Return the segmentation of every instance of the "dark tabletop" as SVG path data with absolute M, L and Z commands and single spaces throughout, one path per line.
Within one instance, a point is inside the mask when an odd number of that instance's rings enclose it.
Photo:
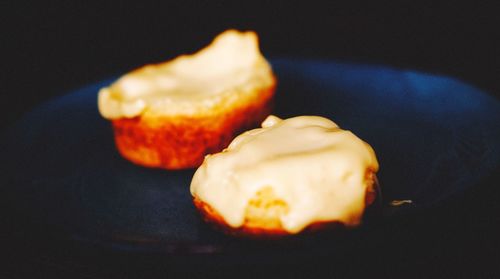
M 127 4 L 44 2 L 3 4 L 2 45 L 8 47 L 3 53 L 1 131 L 42 102 L 64 94 L 82 86 L 111 77 L 147 63 L 163 61 L 182 53 L 191 52 L 208 43 L 215 35 L 228 28 L 256 30 L 260 36 L 262 50 L 267 57 L 296 57 L 386 65 L 401 69 L 411 69 L 450 76 L 476 87 L 498 99 L 500 95 L 500 84 L 497 80 L 500 67 L 497 25 L 499 26 L 498 10 L 494 6 L 456 3 L 425 5 L 412 1 L 400 1 L 396 4 L 352 4 L 336 1 L 327 5 L 304 1 L 299 5 L 274 2 L 261 5 L 252 2 L 216 3 L 197 1 L 185 3 L 154 5 L 139 3 Z M 359 249 L 347 250 L 343 256 L 324 254 L 305 256 L 302 264 L 289 267 L 287 261 L 269 266 L 266 262 L 217 266 L 198 264 L 196 271 L 181 258 L 167 260 L 157 255 L 135 253 L 118 253 L 97 247 L 82 247 L 72 242 L 59 243 L 56 247 L 48 246 L 57 235 L 32 234 L 30 226 L 8 212 L 0 212 L 0 239 L 4 258 L 0 263 L 0 278 L 62 277 L 67 278 L 112 278 L 164 277 L 169 274 L 241 274 L 247 276 L 271 274 L 276 275 L 318 274 L 324 271 L 340 275 L 383 273 L 404 277 L 435 275 L 491 278 L 499 275 L 496 264 L 500 261 L 498 234 L 498 187 L 499 170 L 456 197 L 429 211 L 405 216 L 375 231 L 374 241 L 356 243 L 365 247 L 361 254 Z

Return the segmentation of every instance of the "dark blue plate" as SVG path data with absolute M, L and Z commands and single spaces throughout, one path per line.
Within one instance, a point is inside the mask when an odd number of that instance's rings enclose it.
M 112 82 L 107 80 L 86 87 L 44 104 L 24 117 L 14 128 L 8 131 L 1 149 L 2 159 L 2 199 L 8 202 L 19 216 L 28 216 L 45 232 L 53 232 L 78 242 L 102 245 L 118 250 L 160 251 L 170 253 L 217 253 L 229 248 L 246 249 L 239 246 L 242 241 L 215 232 L 201 221 L 191 202 L 189 186 L 194 170 L 172 171 L 149 169 L 136 166 L 121 158 L 114 147 L 113 136 L 109 122 L 100 117 L 96 107 L 98 89 Z M 384 67 L 328 62 L 283 59 L 272 62 L 279 81 L 275 114 L 281 117 L 304 115 L 320 115 L 332 119 L 344 129 L 348 129 L 372 145 L 377 154 L 381 167 L 378 175 L 383 194 L 382 217 L 405 212 L 387 205 L 394 199 L 411 199 L 415 209 L 431 207 L 472 186 L 498 169 L 500 157 L 500 106 L 498 101 L 477 89 L 452 78 Z

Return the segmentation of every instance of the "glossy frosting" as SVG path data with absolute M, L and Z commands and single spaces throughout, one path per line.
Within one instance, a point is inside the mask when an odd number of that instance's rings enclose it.
M 245 209 L 249 201 L 259 189 L 268 186 L 272 188 L 277 196 L 286 202 L 290 210 L 281 218 L 282 228 L 291 233 L 297 233 L 310 224 L 322 221 L 339 221 L 348 226 L 359 225 L 365 206 L 365 194 L 371 182 L 367 174 L 378 170 L 378 163 L 372 148 L 349 131 L 340 129 L 335 123 L 325 118 L 316 116 L 300 116 L 284 120 L 270 115 L 262 124 L 262 128 L 247 131 L 234 139 L 227 149 L 220 153 L 207 156 L 196 172 L 191 183 L 191 194 L 208 204 L 224 218 L 229 226 L 238 227 L 244 225 Z
M 274 80 L 270 66 L 260 52 L 257 35 L 253 32 L 241 32 L 234 30 L 229 30 L 216 37 L 209 46 L 192 55 L 182 55 L 171 61 L 155 65 L 148 65 L 125 75 L 108 87 L 101 89 L 98 96 L 98 105 L 100 113 L 106 118 L 115 119 L 124 117 L 131 118 L 140 115 L 173 115 L 178 114 L 189 115 L 206 113 L 221 105 L 230 105 L 238 99 L 245 99 L 245 94 L 252 94 L 256 90 L 269 87 L 273 84 Z

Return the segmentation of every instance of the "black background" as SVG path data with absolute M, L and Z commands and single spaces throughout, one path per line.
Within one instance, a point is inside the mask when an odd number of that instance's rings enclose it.
M 38 1 L 1 4 L 2 15 L 2 45 L 8 48 L 2 52 L 2 107 L 0 121 L 2 129 L 41 102 L 92 82 L 122 73 L 148 63 L 165 61 L 180 54 L 193 52 L 210 42 L 215 35 L 229 28 L 258 31 L 262 51 L 268 57 L 300 57 L 388 65 L 457 77 L 500 98 L 500 46 L 499 42 L 500 10 L 493 5 L 455 2 L 427 4 L 416 1 L 349 3 L 332 1 L 325 5 L 306 0 L 294 5 L 287 1 L 244 2 L 198 1 L 194 2 L 124 3 L 120 2 L 104 3 Z M 385 239 L 396 244 L 386 246 L 387 250 L 372 253 L 372 264 L 352 263 L 344 270 L 370 274 L 374 270 L 391 272 L 395 276 L 463 274 L 487 277 L 497 274 L 495 263 L 500 262 L 496 226 L 499 222 L 496 200 L 499 175 L 485 179 L 482 184 L 435 211 L 405 220 L 393 228 L 399 237 L 394 241 L 395 233 L 388 233 Z M 19 252 L 6 264 L 11 267 L 0 276 L 15 277 L 18 273 L 28 277 L 29 267 L 37 274 L 89 274 L 73 268 L 67 268 L 49 261 L 33 260 Z M 324 265 L 296 267 L 306 273 L 321 267 L 333 268 L 334 263 Z M 98 277 L 99 267 L 91 274 Z

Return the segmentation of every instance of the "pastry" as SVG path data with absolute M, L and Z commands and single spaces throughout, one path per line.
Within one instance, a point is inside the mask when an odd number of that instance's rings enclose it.
M 376 173 L 378 169 L 378 162 L 372 148 L 349 131 L 340 129 L 334 122 L 320 116 L 300 116 L 283 120 L 274 116 L 269 116 L 262 124 L 262 128 L 250 130 L 236 137 L 226 149 L 219 153 L 207 156 L 195 173 L 190 188 L 194 204 L 208 222 L 230 234 L 250 236 L 279 236 L 296 234 L 306 230 L 320 229 L 330 226 L 355 227 L 361 223 L 366 207 L 372 204 L 376 197 Z
M 116 146 L 122 156 L 138 165 L 170 169 L 194 168 L 200 165 L 206 154 L 220 152 L 237 135 L 243 131 L 256 127 L 271 111 L 276 81 L 270 65 L 262 55 L 259 49 L 257 35 L 253 32 L 241 32 L 234 30 L 229 30 L 216 37 L 209 46 L 192 55 L 184 55 L 163 63 L 145 66 L 126 74 L 110 85 L 100 90 L 98 96 L 98 107 L 101 115 L 112 122 Z

